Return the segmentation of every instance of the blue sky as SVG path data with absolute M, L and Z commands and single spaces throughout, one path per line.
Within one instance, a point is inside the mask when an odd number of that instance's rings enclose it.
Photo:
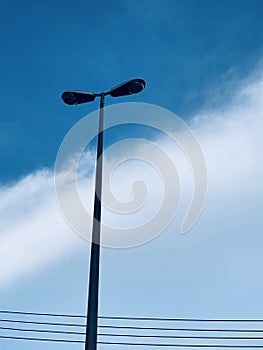
M 262 199 L 260 151 L 262 147 L 260 128 L 262 124 L 262 15 L 263 1 L 226 0 L 104 1 L 98 3 L 87 1 L 50 1 L 40 2 L 11 0 L 1 5 L 1 126 L 0 131 L 1 161 L 1 262 L 0 291 L 1 309 L 15 309 L 32 311 L 85 314 L 89 253 L 89 244 L 77 236 L 65 225 L 56 205 L 53 184 L 53 169 L 58 149 L 65 135 L 74 124 L 86 114 L 96 110 L 97 104 L 69 107 L 63 104 L 60 97 L 63 90 L 72 89 L 101 91 L 133 77 L 140 77 L 146 80 L 147 88 L 139 95 L 121 99 L 117 102 L 147 102 L 167 108 L 193 126 L 203 148 L 207 161 L 209 180 L 208 197 L 203 214 L 189 235 L 181 236 L 178 230 L 183 213 L 179 212 L 174 224 L 157 239 L 137 248 L 120 250 L 102 249 L 100 314 L 176 317 L 262 317 L 263 311 L 261 300 L 263 285 L 261 279 L 263 260 L 261 256 Z M 35 343 L 0 340 L 0 349 L 36 349 Z M 49 344 L 49 350 L 69 348 L 71 345 Z M 39 343 L 38 349 L 46 349 L 48 345 Z M 113 99 L 107 98 L 107 104 L 117 103 Z M 123 129 L 124 135 L 132 131 Z M 83 347 L 74 345 L 77 350 Z
M 0 178 L 3 182 L 16 178 L 42 166 L 53 166 L 56 152 L 63 137 L 70 127 L 87 111 L 94 109 L 94 105 L 80 107 L 73 111 L 60 103 L 60 95 L 62 90 L 75 88 L 99 91 L 132 77 L 141 76 L 147 81 L 148 87 L 143 95 L 136 97 L 136 101 L 155 103 L 172 110 L 185 119 L 206 103 L 216 102 L 217 98 L 210 90 L 216 90 L 222 99 L 229 98 L 229 93 L 222 94 L 222 84 L 226 79 L 230 80 L 236 77 L 244 77 L 253 68 L 261 53 L 261 1 L 164 1 L 132 1 L 103 1 L 101 6 L 81 0 L 77 6 L 74 1 L 56 2 L 46 1 L 42 3 L 11 1 L 2 5 L 1 17 L 2 53 L 1 76 L 3 81 L 1 95 L 4 102 L 2 108 L 2 149 L 10 151 L 1 153 L 1 163 L 6 164 Z

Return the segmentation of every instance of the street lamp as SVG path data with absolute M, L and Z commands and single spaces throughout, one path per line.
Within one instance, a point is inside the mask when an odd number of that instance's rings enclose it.
M 96 350 L 97 344 L 98 303 L 99 279 L 100 247 L 101 211 L 102 176 L 102 165 L 103 143 L 104 106 L 104 97 L 107 95 L 114 97 L 124 96 L 139 93 L 145 88 L 146 84 L 144 80 L 139 78 L 130 80 L 119 85 L 106 92 L 99 93 L 76 91 L 65 91 L 61 96 L 64 102 L 69 105 L 75 105 L 94 101 L 96 97 L 100 96 L 100 105 L 99 122 L 97 148 L 96 169 L 95 185 L 94 204 L 91 248 L 90 263 L 89 285 L 88 304 L 87 318 L 86 331 L 85 350 Z

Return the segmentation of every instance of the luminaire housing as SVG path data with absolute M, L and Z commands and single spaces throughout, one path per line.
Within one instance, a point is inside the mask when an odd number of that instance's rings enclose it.
M 75 91 L 65 91 L 67 92 L 63 92 L 62 96 L 61 96 L 64 102 L 69 105 L 75 105 L 89 102 L 93 102 L 95 100 L 96 96 L 95 94 L 91 92 Z
M 144 80 L 139 78 L 138 79 L 134 79 L 123 83 L 111 89 L 111 90 L 107 93 L 113 97 L 125 96 L 128 95 L 135 94 L 140 92 L 145 88 L 146 84 Z
M 63 92 L 61 96 L 65 104 L 72 105 L 76 105 L 91 102 L 93 102 L 97 96 L 103 96 L 109 95 L 113 97 L 128 96 L 126 95 L 136 94 L 140 92 L 145 88 L 146 84 L 144 80 L 140 78 L 136 78 L 125 82 L 118 85 L 110 90 L 106 92 L 100 93 L 87 92 L 81 91 L 67 91 Z

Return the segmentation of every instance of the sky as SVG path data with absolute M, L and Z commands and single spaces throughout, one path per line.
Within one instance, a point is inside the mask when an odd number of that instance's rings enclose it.
M 98 102 L 73 107 L 63 104 L 60 93 L 70 89 L 100 92 L 134 77 L 144 78 L 147 84 L 146 88 L 141 94 L 117 99 L 106 98 L 105 119 L 115 104 L 132 102 L 153 104 L 172 112 L 190 127 L 202 147 L 207 169 L 207 195 L 202 213 L 193 228 L 184 236 L 180 230 L 193 190 L 193 179 L 190 167 L 185 165 L 183 152 L 165 135 L 157 135 L 145 128 L 124 125 L 105 134 L 105 144 L 109 146 L 123 139 L 138 138 L 157 142 L 177 165 L 181 183 L 182 200 L 174 220 L 156 239 L 136 247 L 121 249 L 102 248 L 101 262 L 99 315 L 199 318 L 263 318 L 262 296 L 263 285 L 261 274 L 263 265 L 262 248 L 262 142 L 263 79 L 262 0 L 224 0 L 164 0 L 117 0 L 96 2 L 86 1 L 49 1 L 41 2 L 9 0 L 1 5 L 1 88 L 0 161 L 1 165 L 0 186 L 0 263 L 0 310 L 12 310 L 66 314 L 86 314 L 90 245 L 67 225 L 59 208 L 54 187 L 54 171 L 57 154 L 64 137 L 77 122 L 90 113 L 97 114 Z M 151 203 L 136 220 L 142 220 L 158 209 L 160 199 L 158 189 L 159 177 L 150 173 L 144 163 L 133 160 L 116 170 L 112 188 L 123 201 L 130 201 L 132 179 L 143 177 L 152 192 Z M 79 171 L 84 180 L 78 186 L 87 206 L 91 206 L 93 197 L 94 146 L 85 155 Z M 0 339 L 0 350 L 17 348 L 29 350 L 34 348 L 56 350 L 68 348 L 83 349 L 83 344 L 40 343 Z M 121 157 L 118 148 L 113 149 L 114 157 L 105 157 L 105 165 L 114 166 Z M 123 150 L 134 157 L 140 146 Z M 0 335 L 19 334 L 1 329 Z M 11 326 L 2 321 L 0 326 Z M 119 221 L 126 221 L 125 215 Z

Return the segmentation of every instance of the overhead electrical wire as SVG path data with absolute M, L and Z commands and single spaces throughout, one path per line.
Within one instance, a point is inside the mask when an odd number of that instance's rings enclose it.
M 120 342 L 116 343 L 112 342 L 98 342 L 99 344 L 116 345 L 123 345 L 142 346 L 163 347 L 171 347 L 198 348 L 235 348 L 239 349 L 241 348 L 248 349 L 257 348 L 262 349 L 262 345 L 230 345 L 206 344 L 172 344 L 146 343 L 134 343 Z
M 64 317 L 81 318 L 85 318 L 87 317 L 82 315 L 66 314 L 48 313 L 31 312 L 21 311 L 2 310 L 1 311 L 0 309 L 0 314 L 10 314 L 25 315 L 42 316 L 60 317 Z
M 234 336 L 205 336 L 173 335 L 146 335 L 138 334 L 140 335 L 132 334 L 126 334 L 104 333 L 98 333 L 98 336 L 111 337 L 123 337 L 144 338 L 148 338 L 171 339 L 200 339 L 223 340 L 263 340 L 263 336 L 261 337 L 246 337 L 240 336 L 242 337 Z M 85 332 L 70 331 L 56 330 L 32 329 L 28 329 L 8 327 L 4 327 L 0 326 L 0 329 L 5 330 L 17 331 L 22 332 L 42 333 L 55 334 L 80 335 L 85 335 Z
M 123 329 L 144 330 L 148 330 L 169 331 L 181 331 L 202 332 L 244 332 L 242 333 L 251 332 L 263 332 L 263 329 L 233 329 L 203 328 L 176 328 L 156 327 L 148 327 L 132 326 L 128 326 L 108 325 L 101 325 L 97 326 L 100 328 L 119 329 Z
M 233 345 L 225 344 L 227 345 L 217 344 L 173 344 L 167 343 L 163 344 L 159 343 L 144 343 L 122 342 L 114 342 L 102 341 L 98 341 L 97 344 L 108 345 L 112 345 L 135 346 L 141 346 L 164 347 L 170 347 L 193 348 L 221 348 L 250 349 L 262 349 L 262 345 Z M 0 339 L 7 339 L 24 340 L 33 341 L 52 342 L 75 343 L 85 343 L 84 341 L 80 340 L 53 339 L 48 338 L 28 337 L 5 336 L 0 335 Z
M 211 319 L 191 318 L 173 318 L 143 317 L 113 316 L 99 316 L 100 319 L 105 319 L 122 320 L 126 320 L 147 321 L 160 321 L 171 322 L 169 321 L 176 322 L 263 322 L 263 319 Z
M 258 333 L 262 333 L 263 329 L 232 329 L 210 328 L 181 328 L 153 327 L 130 326 L 110 325 L 98 325 L 98 328 L 117 329 L 122 329 L 143 330 L 147 330 L 170 331 L 174 331 L 209 332 L 229 332 Z M 85 324 L 72 323 L 54 322 L 29 321 L 22 320 L 0 319 L 0 322 L 5 322 L 25 324 L 49 325 L 53 326 L 76 327 L 85 327 Z
M 23 324 L 32 324 L 45 325 L 58 326 L 75 327 L 85 327 L 85 324 L 71 323 L 53 322 L 48 322 L 34 321 L 18 320 L 4 319 L 0 319 L 0 322 L 20 323 Z
M 33 329 L 18 328 L 12 327 L 4 327 L 0 326 L 0 330 L 6 330 L 22 332 L 42 333 L 55 334 L 59 334 L 76 335 L 85 335 L 85 332 L 69 331 L 59 330 Z
M 213 319 L 191 318 L 175 318 L 153 317 L 148 317 L 140 316 L 142 317 L 124 316 L 105 316 L 101 315 L 103 316 L 98 316 L 99 319 L 120 320 L 124 320 L 147 321 L 163 321 L 170 322 L 168 321 L 187 322 L 263 322 L 263 319 Z M 0 314 L 10 314 L 29 315 L 40 316 L 63 317 L 82 318 L 86 319 L 86 316 L 83 315 L 71 314 L 45 313 L 35 312 L 18 311 L 6 310 L 0 310 Z
M 47 338 L 31 337 L 27 337 L 9 336 L 4 336 L 0 335 L 0 339 L 4 339 L 21 340 L 35 341 L 48 342 L 56 342 L 73 343 L 86 343 L 82 340 L 78 340 L 62 339 L 55 339 Z
M 251 342 L 263 340 L 263 329 L 259 329 L 259 325 L 255 327 L 257 323 L 263 322 L 263 319 L 216 319 L 182 318 L 142 317 L 114 316 L 99 316 L 100 322 L 98 326 L 98 344 L 105 345 L 141 346 L 164 347 L 199 348 L 210 348 L 263 349 L 263 345 Z M 6 315 L 6 318 L 0 319 L 0 329 L 8 334 L 0 334 L 0 339 L 6 339 L 51 342 L 76 343 L 85 343 L 84 339 L 61 339 L 54 336 L 57 335 L 66 335 L 70 338 L 75 335 L 77 337 L 86 335 L 84 331 L 86 316 L 73 314 L 45 313 L 10 310 L 0 310 L 0 315 Z M 234 340 L 239 341 L 250 341 L 251 344 L 213 344 L 203 344 L 171 343 L 174 340 L 207 340 L 230 341 Z M 228 325 L 238 323 L 247 323 L 254 324 L 253 328 L 246 327 L 245 329 L 234 327 L 228 328 L 226 324 L 222 327 L 205 326 L 202 322 L 210 322 L 211 324 L 222 323 L 228 323 Z M 83 322 L 71 322 L 68 318 L 76 318 L 83 319 Z M 193 322 L 189 327 L 182 327 L 180 322 Z M 49 339 L 34 335 L 37 333 L 41 333 L 49 336 Z M 67 327 L 82 327 L 83 331 L 77 330 L 73 328 L 67 330 Z M 30 336 L 17 336 L 18 333 L 31 333 Z M 158 321 L 163 322 L 163 326 L 158 326 Z M 229 335 L 223 333 L 240 333 L 240 335 L 235 334 Z M 244 333 L 258 333 L 253 336 Z M 57 322 L 56 318 L 62 318 L 61 322 Z M 145 343 L 142 338 L 151 340 Z M 15 319 L 15 315 L 20 315 L 19 319 Z M 8 325 L 9 323 L 17 324 L 17 326 Z M 119 341 L 108 341 L 115 338 Z M 196 327 L 197 322 L 202 327 Z M 169 322 L 170 327 L 166 324 L 164 322 Z M 149 326 L 149 321 L 153 322 Z M 167 343 L 162 343 L 165 339 Z M 191 332 L 197 332 L 192 335 Z M 44 326 L 40 328 L 36 326 Z M 50 338 L 53 334 L 54 338 Z

